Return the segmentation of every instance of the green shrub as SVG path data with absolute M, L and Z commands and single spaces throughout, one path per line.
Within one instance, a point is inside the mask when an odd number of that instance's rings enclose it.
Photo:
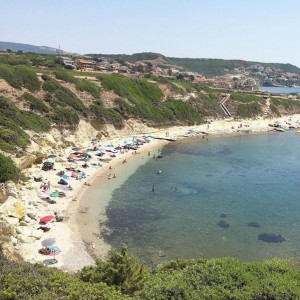
M 69 72 L 64 70 L 56 70 L 54 73 L 56 78 L 62 80 L 66 82 L 72 83 L 76 84 L 78 80 Z
M 109 123 L 119 128 L 123 125 L 123 118 L 115 109 L 111 108 L 105 108 L 102 103 L 101 101 L 97 101 L 96 103 L 90 106 L 90 109 L 93 114 L 104 123 Z
M 17 108 L 14 104 L 4 97 L 0 97 L 0 147 L 3 151 L 10 152 L 14 151 L 18 147 L 25 148 L 29 141 L 29 137 L 23 129 L 28 129 L 33 130 L 37 132 L 44 132 L 50 130 L 50 123 L 48 119 L 40 116 L 32 112 L 24 111 Z
M 126 246 L 123 245 L 120 252 L 113 250 L 110 258 L 106 261 L 98 261 L 96 267 L 87 267 L 83 268 L 80 274 L 81 279 L 86 282 L 104 282 L 110 286 L 114 286 L 120 288 L 123 294 L 132 295 L 142 290 L 144 283 L 148 276 L 148 272 L 144 266 L 134 257 L 129 254 Z
M 24 87 L 31 91 L 36 91 L 40 89 L 40 83 L 37 76 L 36 72 L 31 68 L 27 66 L 23 65 L 19 65 L 14 67 L 9 65 L 0 65 L 0 78 L 2 78 L 6 80 L 11 86 L 15 88 L 20 89 Z
M 18 180 L 20 173 L 18 168 L 16 167 L 11 159 L 11 158 L 5 156 L 1 154 L 0 155 L 0 183 L 2 183 L 11 180 L 15 182 Z
M 89 80 L 78 80 L 76 83 L 76 88 L 81 91 L 85 91 L 91 94 L 94 98 L 98 99 L 100 97 L 100 93 L 101 91 L 99 86 L 95 83 Z
M 29 104 L 30 109 L 45 113 L 49 112 L 49 108 L 47 107 L 43 101 L 33 96 L 32 94 L 26 92 L 22 95 L 22 99 L 26 100 L 30 105 Z
M 55 108 L 58 106 L 68 106 L 76 111 L 83 113 L 87 113 L 87 109 L 80 99 L 76 96 L 73 92 L 59 84 L 56 80 L 51 79 L 46 81 L 45 81 L 43 85 L 43 90 L 47 91 L 48 93 L 45 100 L 49 102 L 52 107 Z
M 58 124 L 64 124 L 73 125 L 77 125 L 79 122 L 79 118 L 76 112 L 69 109 L 63 108 L 57 108 L 54 113 L 52 117 L 53 121 Z

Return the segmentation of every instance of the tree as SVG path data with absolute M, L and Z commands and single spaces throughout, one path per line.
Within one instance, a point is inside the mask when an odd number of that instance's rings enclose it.
M 14 52 L 10 49 L 6 49 L 6 51 L 9 53 L 11 53 Z
M 119 287 L 122 293 L 129 295 L 133 295 L 137 293 L 142 290 L 144 283 L 148 277 L 148 272 L 145 267 L 146 266 L 140 264 L 137 258 L 134 257 L 129 254 L 126 246 L 123 244 L 120 252 L 113 250 L 111 256 L 107 262 L 103 261 L 98 261 L 96 267 L 85 267 L 81 272 L 80 276 L 83 281 L 95 283 L 96 282 L 104 282 L 110 286 L 114 286 Z
M 23 51 L 22 50 L 18 50 L 17 53 L 18 55 L 23 54 Z
M 177 74 L 176 78 L 179 80 L 183 80 L 184 79 L 184 75 L 180 73 L 178 74 Z

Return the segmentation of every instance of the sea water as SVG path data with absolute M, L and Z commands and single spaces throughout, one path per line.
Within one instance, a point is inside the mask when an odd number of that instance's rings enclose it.
M 270 92 L 268 93 L 283 94 L 288 94 L 292 93 L 295 94 L 300 94 L 300 87 L 273 87 L 261 86 L 260 89 L 261 91 Z
M 182 140 L 169 144 L 162 149 L 163 158 L 151 160 L 137 170 L 122 186 L 115 190 L 106 211 L 107 216 L 105 240 L 118 249 L 122 243 L 127 244 L 131 252 L 148 263 L 180 258 L 207 258 L 231 256 L 247 261 L 266 259 L 274 257 L 300 259 L 300 137 L 291 131 L 283 133 L 273 133 L 237 136 L 209 137 L 209 140 L 198 137 Z M 262 233 L 280 234 L 285 240 L 279 243 L 271 243 L 259 240 L 258 235 Z M 224 228 L 217 224 L 222 220 L 230 226 Z M 248 222 L 256 222 L 261 227 L 249 227 Z

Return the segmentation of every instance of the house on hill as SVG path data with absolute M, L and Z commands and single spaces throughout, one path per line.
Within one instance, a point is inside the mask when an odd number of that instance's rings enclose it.
M 56 61 L 62 65 L 66 68 L 71 69 L 76 69 L 76 66 L 74 60 L 73 61 L 70 57 L 62 56 L 58 56 L 57 58 L 56 56 Z
M 76 66 L 81 69 L 85 69 L 94 70 L 96 65 L 96 62 L 92 60 L 84 59 L 78 59 L 76 62 Z

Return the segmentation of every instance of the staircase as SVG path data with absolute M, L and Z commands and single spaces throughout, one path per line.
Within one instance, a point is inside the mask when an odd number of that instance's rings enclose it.
M 222 109 L 227 117 L 231 117 L 231 115 L 227 108 L 226 109 L 225 102 L 230 98 L 231 94 L 226 94 L 222 100 L 221 99 L 220 105 Z

